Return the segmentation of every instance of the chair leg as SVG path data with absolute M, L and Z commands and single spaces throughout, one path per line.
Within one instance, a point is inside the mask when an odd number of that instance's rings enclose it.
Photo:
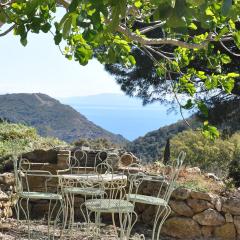
M 57 205 L 58 201 L 59 200 L 55 200 L 55 202 L 52 208 L 53 209 L 49 208 L 48 217 L 48 239 L 52 238 L 50 236 L 50 227 L 52 216 Z M 55 236 L 55 228 L 56 224 L 55 224 L 57 220 L 59 212 L 61 209 L 60 207 L 59 209 L 53 223 L 53 240 Z M 51 201 L 50 199 L 49 207 L 51 207 Z
M 63 235 L 64 231 L 66 228 L 68 218 L 69 208 L 69 199 L 68 194 L 63 194 L 64 203 L 63 212 L 64 212 L 63 216 L 63 220 L 62 233 L 61 235 Z
M 169 215 L 171 211 L 171 209 L 167 204 L 167 206 L 159 206 L 156 214 L 153 228 L 152 236 L 152 240 L 159 240 L 160 234 L 161 229 L 163 224 Z M 162 217 L 162 218 L 159 224 L 159 221 L 161 217 Z M 160 209 L 162 207 L 161 211 Z
M 60 240 L 62 239 L 63 235 L 64 228 L 65 216 L 65 202 L 63 198 L 61 201 L 60 199 L 60 204 L 61 212 L 60 210 L 59 213 L 58 217 L 59 219 L 62 211 L 62 221 L 60 233 Z
M 169 207 L 167 204 L 166 209 L 166 213 L 163 218 L 160 224 L 159 225 L 157 235 L 157 239 L 161 238 L 160 237 L 160 232 L 163 224 L 166 220 L 169 215 L 170 215 L 171 211 L 170 205 Z
M 26 206 L 27 216 L 26 214 L 27 218 L 28 230 L 28 240 L 30 240 L 30 221 L 29 206 L 29 199 L 27 199 L 26 202 Z
M 14 207 L 16 214 L 17 220 L 17 224 L 19 224 L 19 220 L 20 216 L 18 215 L 20 215 L 19 202 L 18 200 Z

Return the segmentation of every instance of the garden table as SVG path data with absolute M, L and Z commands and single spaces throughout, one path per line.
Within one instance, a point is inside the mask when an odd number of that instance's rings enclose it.
M 118 180 L 123 180 L 127 181 L 127 176 L 123 174 L 119 173 L 112 174 L 110 173 L 105 174 L 87 173 L 89 174 L 86 173 L 82 174 L 66 174 L 58 175 L 59 178 L 71 180 L 75 181 L 79 181 L 83 180 L 88 181 L 88 180 L 92 182 L 96 182 L 96 183 L 100 181 L 104 183 L 104 182 L 108 183 L 107 182 Z

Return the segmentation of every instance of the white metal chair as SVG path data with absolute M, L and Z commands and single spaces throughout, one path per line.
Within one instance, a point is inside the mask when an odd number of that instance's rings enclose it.
M 92 165 L 89 165 L 87 152 L 82 150 L 76 150 L 73 155 L 69 160 L 67 164 L 69 168 L 62 170 L 58 170 L 57 173 L 59 176 L 59 184 L 61 188 L 62 194 L 65 200 L 64 211 L 65 220 L 64 221 L 64 229 L 66 228 L 68 217 L 69 215 L 69 228 L 71 232 L 75 221 L 74 220 L 75 213 L 74 209 L 75 205 L 75 195 L 79 195 L 83 196 L 85 200 L 92 197 L 100 196 L 104 194 L 104 192 L 102 189 L 90 184 L 84 184 L 86 183 L 74 180 L 65 179 L 60 176 L 68 173 L 73 174 L 84 174 L 88 179 L 88 175 L 92 173 L 96 173 L 96 162 L 102 161 L 101 156 L 102 152 L 97 153 L 93 160 Z M 83 204 L 80 204 L 80 210 L 84 218 L 85 222 L 88 222 L 83 212 Z
M 31 168 L 34 164 L 25 159 L 20 159 L 19 163 L 14 159 L 14 171 L 15 175 L 16 187 L 18 201 L 16 205 L 16 211 L 18 223 L 20 216 L 20 209 L 21 209 L 27 222 L 28 226 L 28 239 L 31 239 L 30 228 L 29 201 L 38 199 L 41 200 L 49 200 L 48 217 L 47 224 L 48 222 L 48 239 L 50 239 L 50 225 L 53 214 L 58 202 L 61 204 L 57 212 L 55 219 L 54 218 L 53 237 L 54 237 L 56 225 L 62 211 L 63 205 L 63 200 L 61 195 L 56 188 L 56 192 L 49 192 L 48 184 L 53 178 L 52 174 L 48 171 L 40 170 L 31 170 Z M 44 191 L 32 191 L 32 187 L 29 181 L 32 178 L 41 178 L 43 182 L 42 181 Z M 26 210 L 23 206 L 21 201 L 26 200 Z M 52 208 L 51 206 L 53 201 L 55 201 Z
M 95 223 L 98 229 L 97 234 L 99 234 L 100 224 L 100 218 L 101 214 L 106 213 L 111 213 L 112 217 L 113 224 L 117 233 L 115 221 L 115 214 L 118 214 L 119 218 L 120 230 L 120 239 L 129 239 L 130 233 L 133 226 L 137 220 L 137 215 L 134 210 L 134 204 L 126 200 L 126 194 L 127 178 L 124 174 L 118 175 L 113 173 L 111 166 L 106 162 L 98 165 L 97 168 L 100 178 L 102 177 L 102 187 L 105 191 L 105 193 L 101 199 L 89 199 L 85 201 L 85 207 L 89 210 L 89 214 L 95 213 Z M 109 176 L 107 180 L 104 180 L 104 176 Z
M 144 176 L 142 180 L 147 180 L 157 182 L 159 183 L 159 190 L 157 196 L 150 196 L 132 193 L 127 194 L 127 199 L 132 202 L 136 203 L 140 203 L 157 206 L 157 208 L 153 226 L 152 239 L 153 240 L 159 240 L 160 234 L 161 229 L 163 224 L 171 212 L 171 208 L 168 204 L 170 197 L 172 193 L 175 188 L 175 184 L 179 174 L 180 169 L 187 153 L 181 151 L 176 161 L 174 161 L 171 167 L 170 174 L 168 178 L 166 178 L 163 176 L 156 176 L 150 177 L 147 175 Z M 134 177 L 133 180 L 132 187 L 135 187 L 134 184 Z M 139 188 L 138 184 L 137 188 Z

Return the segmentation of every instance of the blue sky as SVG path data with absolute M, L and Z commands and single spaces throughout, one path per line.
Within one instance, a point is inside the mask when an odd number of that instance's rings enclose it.
M 6 36 L 0 38 L 0 67 L 1 71 L 0 90 L 0 94 L 7 93 L 26 92 L 24 93 L 38 92 L 45 93 L 53 97 L 83 96 L 104 93 L 121 93 L 120 88 L 115 82 L 112 76 L 105 72 L 102 65 L 95 60 L 93 60 L 86 66 L 81 66 L 76 62 L 67 60 L 61 53 L 58 48 L 54 43 L 53 38 L 51 34 L 31 34 L 28 39 L 29 41 L 28 45 L 24 48 L 20 43 L 19 38 L 11 33 Z

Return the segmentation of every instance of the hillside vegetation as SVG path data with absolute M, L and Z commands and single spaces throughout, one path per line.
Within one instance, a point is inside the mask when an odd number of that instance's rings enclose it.
M 186 151 L 186 158 L 184 162 L 185 165 L 194 166 L 198 166 L 204 171 L 213 172 L 220 176 L 227 174 L 231 162 L 236 160 L 236 156 L 240 151 L 240 132 L 237 132 L 228 138 L 220 138 L 212 141 L 204 137 L 201 133 L 202 132 L 189 130 L 178 134 L 172 138 L 171 143 L 171 154 L 173 158 L 177 157 L 180 151 Z
M 137 139 L 127 144 L 126 147 L 127 150 L 132 152 L 142 159 L 145 162 L 149 162 L 147 163 L 153 162 L 162 158 L 163 156 L 163 149 L 167 141 L 167 139 L 170 139 L 177 134 L 189 128 L 184 121 L 177 121 L 179 122 L 166 126 L 162 127 L 157 130 L 149 132 L 145 136 L 137 138 Z M 194 129 L 195 128 L 201 125 L 200 124 L 200 123 L 195 116 L 190 117 L 188 121 Z
M 48 137 L 49 138 L 42 137 L 38 135 L 36 129 L 32 128 L 33 127 L 28 127 L 22 124 L 16 124 L 4 122 L 0 122 L 0 171 L 2 167 L 4 162 L 7 161 L 13 157 L 32 150 L 37 149 L 42 149 L 46 150 L 58 146 L 65 146 L 68 144 L 56 138 L 52 138 Z
M 71 107 L 67 105 L 62 104 L 58 101 L 44 94 L 39 93 L 35 94 L 12 94 L 0 95 L 0 118 L 8 119 L 10 122 L 17 123 L 22 123 L 26 125 L 35 127 L 41 136 L 52 136 L 68 142 L 72 142 L 82 138 L 89 138 L 93 139 L 104 138 L 116 144 L 123 144 L 128 141 L 120 135 L 117 135 L 107 131 L 91 122 L 85 117 Z

